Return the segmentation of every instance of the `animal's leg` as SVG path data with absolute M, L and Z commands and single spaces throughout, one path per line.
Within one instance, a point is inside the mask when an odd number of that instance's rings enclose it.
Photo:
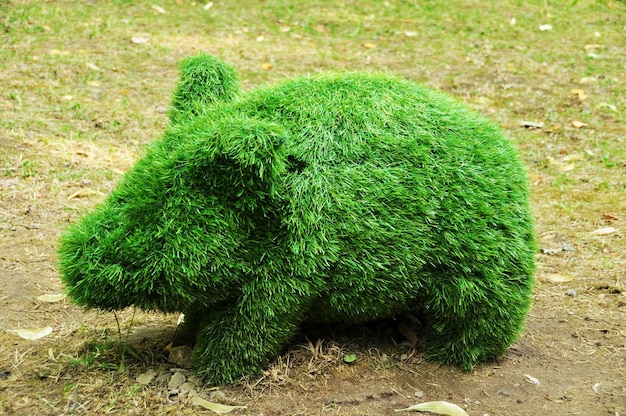
M 497 358 L 506 352 L 508 348 L 520 336 L 531 301 L 532 281 L 525 277 L 514 279 L 491 281 L 478 278 L 464 277 L 449 281 L 428 289 L 428 294 L 423 300 L 426 311 L 432 321 L 432 333 L 428 341 L 428 357 L 442 364 L 454 364 L 471 371 L 477 362 Z
M 271 359 L 277 356 L 302 322 L 310 297 L 307 292 L 293 283 L 259 278 L 243 288 L 243 292 L 237 303 L 222 311 L 212 313 L 200 328 L 193 356 L 193 365 L 197 373 L 207 382 L 213 384 L 220 384 L 233 382 L 243 376 L 260 373 Z

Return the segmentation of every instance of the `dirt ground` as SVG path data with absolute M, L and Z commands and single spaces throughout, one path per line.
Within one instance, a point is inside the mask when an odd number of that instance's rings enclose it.
M 365 2 L 339 10 L 331 0 L 303 7 L 312 19 L 300 18 L 287 1 L 239 12 L 237 4 L 204 6 L 182 1 L 165 2 L 162 8 L 141 2 L 0 2 L 0 42 L 3 48 L 0 57 L 0 414 L 29 415 L 93 414 L 146 415 L 213 414 L 194 401 L 194 397 L 241 407 L 230 414 L 269 415 L 388 415 L 417 403 L 442 400 L 459 405 L 471 415 L 626 415 L 626 166 L 624 5 L 620 2 L 579 1 L 564 9 L 541 0 L 527 4 L 486 2 L 479 13 L 474 1 L 456 2 L 458 12 L 442 12 L 431 1 L 416 14 L 393 8 L 410 2 Z M 152 138 L 160 135 L 167 122 L 165 112 L 176 77 L 176 61 L 201 49 L 217 54 L 241 71 L 245 88 L 290 76 L 327 69 L 385 69 L 444 90 L 501 124 L 520 149 L 529 170 L 539 246 L 534 301 L 523 336 L 500 361 L 480 364 L 472 374 L 426 362 L 419 349 L 410 349 L 399 330 L 400 319 L 363 326 L 307 328 L 265 373 L 229 386 L 202 386 L 184 366 L 169 361 L 178 318 L 129 310 L 114 314 L 80 310 L 65 299 L 53 303 L 36 299 L 42 295 L 64 293 L 56 267 L 58 240 L 64 227 L 103 199 Z M 53 332 L 37 340 L 21 339 L 14 330 L 49 327 Z M 212 13 L 211 37 L 204 37 L 192 24 L 203 13 Z M 62 35 L 66 27 L 78 32 L 74 38 Z M 408 41 L 428 46 L 420 54 Z M 346 354 L 356 354 L 354 363 L 343 362 Z M 265 13 L 271 5 L 277 12 L 269 18 Z M 144 31 L 151 41 L 141 43 Z

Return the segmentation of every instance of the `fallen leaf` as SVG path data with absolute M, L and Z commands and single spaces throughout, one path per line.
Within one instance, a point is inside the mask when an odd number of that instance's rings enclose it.
M 131 38 L 131 42 L 137 44 L 147 44 L 149 41 L 149 35 L 140 33 L 136 34 L 134 34 Z
M 592 77 L 584 77 L 578 82 L 581 84 L 589 84 L 597 82 L 597 79 Z
M 566 172 L 571 171 L 575 169 L 576 165 L 572 163 L 568 164 L 560 164 L 559 167 L 559 172 Z
M 609 235 L 614 233 L 618 231 L 618 230 L 612 227 L 604 227 L 593 231 L 594 232 L 591 232 L 592 235 L 596 235 L 600 236 Z
M 561 403 L 565 402 L 565 400 L 554 398 L 555 397 L 546 396 L 546 399 L 550 400 L 551 402 L 560 403 Z
M 534 129 L 539 129 L 544 127 L 544 123 L 542 122 L 536 122 L 524 120 L 520 122 L 520 126 L 525 128 Z
M 429 412 L 437 414 L 452 416 L 470 416 L 462 408 L 454 404 L 448 402 L 442 401 L 435 401 L 431 402 L 427 402 L 419 404 L 403 409 L 395 409 L 395 412 L 416 411 L 425 412 Z
M 217 403 L 210 402 L 194 395 L 191 400 L 192 403 L 219 414 L 225 414 L 238 409 L 242 409 L 247 408 L 244 406 L 233 406 L 225 405 Z
M 536 378 L 530 375 L 526 374 L 524 374 L 525 379 L 528 383 L 538 385 L 540 385 L 540 381 Z
M 92 63 L 86 63 L 86 66 L 90 69 L 96 71 L 101 71 L 101 68 L 100 68 L 96 65 Z
M 96 195 L 104 195 L 103 193 L 92 189 L 87 188 L 79 190 L 78 190 L 68 197 L 68 199 L 82 198 L 91 196 Z
M 203 6 L 204 10 L 208 10 L 213 7 L 214 2 L 208 2 L 204 7 Z
M 13 333 L 19 336 L 24 339 L 32 340 L 36 340 L 48 336 L 53 330 L 53 328 L 49 326 L 41 328 L 26 329 L 8 330 L 8 332 Z
M 46 295 L 41 295 L 37 297 L 37 300 L 50 303 L 58 302 L 64 299 L 67 296 L 64 294 L 44 294 Z
M 605 213 L 603 216 L 604 220 L 610 223 L 611 222 L 619 220 L 619 218 L 615 216 L 614 215 L 609 213 Z
M 363 46 L 368 49 L 376 49 L 377 47 L 378 46 L 374 43 L 367 42 L 369 43 L 364 43 Z
M 595 107 L 599 109 L 602 108 L 608 108 L 613 111 L 616 112 L 617 112 L 617 108 L 615 105 L 604 102 L 601 102 Z
M 572 121 L 572 126 L 577 129 L 583 128 L 584 127 L 588 127 L 588 124 L 577 120 L 573 120 L 575 121 Z
M 576 95 L 579 100 L 582 101 L 586 100 L 589 97 L 586 94 L 584 89 L 571 89 L 570 92 L 571 94 Z
M 151 8 L 159 13 L 164 14 L 166 13 L 166 10 L 164 8 L 157 5 L 152 5 Z
M 565 274 L 551 274 L 544 276 L 542 280 L 551 282 L 556 283 L 560 283 L 572 281 L 574 279 L 573 276 Z
M 267 71 L 272 69 L 273 67 L 274 66 L 270 63 L 264 62 L 266 63 L 262 63 L 261 66 L 262 69 Z

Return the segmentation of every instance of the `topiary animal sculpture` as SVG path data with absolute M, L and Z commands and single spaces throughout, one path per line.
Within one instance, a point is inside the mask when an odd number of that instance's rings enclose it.
M 213 56 L 201 55 L 185 60 L 169 116 L 172 123 L 103 203 L 64 234 L 60 246 L 60 270 L 69 295 L 78 305 L 113 311 L 133 305 L 145 310 L 186 313 L 187 329 L 198 334 L 192 360 L 195 369 L 208 383 L 226 383 L 259 371 L 278 354 L 303 321 L 362 322 L 388 317 L 421 308 L 429 318 L 433 329 L 426 350 L 428 358 L 471 370 L 478 361 L 500 357 L 521 333 L 531 300 L 535 248 L 525 171 L 515 150 L 492 123 L 443 94 L 390 75 L 365 73 L 346 73 L 309 76 L 242 93 L 233 69 Z

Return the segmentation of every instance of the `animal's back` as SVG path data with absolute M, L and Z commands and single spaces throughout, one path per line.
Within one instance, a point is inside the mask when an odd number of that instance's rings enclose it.
M 278 85 L 253 91 L 232 105 L 231 111 L 276 123 L 284 127 L 288 133 L 284 146 L 289 170 L 278 183 L 285 202 L 282 223 L 288 230 L 283 253 L 296 264 L 299 259 L 328 283 L 326 293 L 313 313 L 314 319 L 359 321 L 398 313 L 417 303 L 423 303 L 435 287 L 471 298 L 485 286 L 501 287 L 527 296 L 532 283 L 534 245 L 525 171 L 514 148 L 494 124 L 443 94 L 393 76 L 378 74 L 346 73 L 318 75 L 286 81 Z M 464 279 L 480 283 L 475 288 L 464 287 Z

